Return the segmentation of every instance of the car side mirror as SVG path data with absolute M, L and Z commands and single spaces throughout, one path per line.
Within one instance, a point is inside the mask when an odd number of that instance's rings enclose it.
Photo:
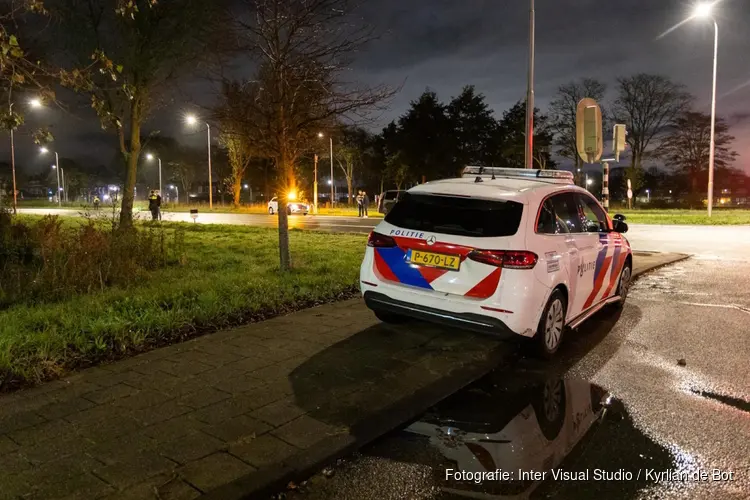
M 613 229 L 615 232 L 622 233 L 626 233 L 628 230 L 628 224 L 623 221 L 622 219 L 616 218 L 614 219 L 613 220 Z
M 624 221 L 626 220 L 626 216 L 625 216 L 621 214 L 615 214 L 613 218 L 613 219 L 617 220 Z

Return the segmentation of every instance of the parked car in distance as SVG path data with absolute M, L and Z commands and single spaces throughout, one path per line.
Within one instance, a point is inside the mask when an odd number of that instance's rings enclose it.
M 383 214 L 387 214 L 396 202 L 401 199 L 406 192 L 405 190 L 390 190 L 382 193 L 379 198 L 378 205 L 378 209 L 379 213 Z
M 300 214 L 307 215 L 309 211 L 309 207 L 307 204 L 299 202 L 287 202 L 287 214 Z M 272 215 L 278 212 L 278 197 L 273 197 L 268 203 L 268 213 Z

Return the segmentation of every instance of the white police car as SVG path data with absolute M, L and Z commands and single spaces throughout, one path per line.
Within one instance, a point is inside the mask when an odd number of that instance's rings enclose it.
M 607 304 L 625 302 L 632 273 L 632 255 L 629 242 L 621 235 L 628 230 L 623 216 L 609 217 L 595 198 L 586 190 L 574 185 L 572 174 L 565 171 L 505 169 L 485 167 L 466 167 L 463 177 L 426 183 L 410 189 L 369 236 L 366 252 L 360 271 L 361 288 L 366 304 L 384 322 L 399 322 L 412 318 L 452 325 L 475 331 L 536 338 L 541 354 L 549 357 L 558 350 L 565 327 L 574 328 Z

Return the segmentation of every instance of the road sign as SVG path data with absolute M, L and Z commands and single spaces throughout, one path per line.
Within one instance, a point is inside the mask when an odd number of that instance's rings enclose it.
M 602 155 L 603 150 L 602 129 L 602 118 L 601 109 L 594 99 L 588 98 L 584 98 L 577 104 L 576 121 L 576 141 L 578 154 L 585 163 L 594 163 L 598 162 Z
M 614 126 L 613 141 L 613 148 L 615 156 L 617 162 L 619 162 L 620 153 L 626 149 L 626 138 L 627 134 L 626 129 L 626 125 L 622 124 L 617 124 Z

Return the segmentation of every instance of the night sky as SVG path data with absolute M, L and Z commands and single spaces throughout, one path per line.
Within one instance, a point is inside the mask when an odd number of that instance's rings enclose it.
M 474 84 L 498 115 L 525 96 L 527 63 L 528 23 L 528 2 L 523 0 L 378 0 L 365 3 L 362 14 L 384 34 L 356 60 L 353 76 L 363 81 L 402 86 L 401 92 L 393 99 L 390 110 L 368 126 L 375 131 L 404 112 L 411 101 L 429 86 L 445 101 L 458 94 L 463 85 Z M 611 84 L 608 98 L 613 98 L 615 77 L 640 72 L 659 73 L 686 84 L 695 97 L 698 110 L 710 112 L 711 70 L 713 31 L 710 21 L 693 20 L 661 39 L 656 37 L 691 14 L 692 2 L 676 0 L 622 0 L 616 3 L 590 0 L 536 0 L 536 105 L 545 110 L 558 85 L 583 77 L 595 77 Z M 750 45 L 750 0 L 722 0 L 715 7 L 719 30 L 718 114 L 728 119 L 737 140 L 734 146 L 741 156 L 735 165 L 750 171 L 750 98 L 750 66 L 747 62 Z M 28 125 L 51 125 L 60 155 L 86 163 L 109 163 L 114 153 L 114 137 L 101 133 L 93 112 L 73 107 L 74 114 L 51 109 L 27 115 Z M 173 106 L 159 110 L 146 127 L 194 145 L 202 144 L 203 137 L 184 128 L 179 114 L 191 108 L 190 100 L 209 106 L 215 94 L 207 83 L 187 81 L 185 87 L 173 97 Z M 39 158 L 29 138 L 19 134 L 17 138 L 18 166 L 30 171 L 46 168 L 50 160 Z M 3 141 L 0 154 L 8 158 L 7 141 Z

